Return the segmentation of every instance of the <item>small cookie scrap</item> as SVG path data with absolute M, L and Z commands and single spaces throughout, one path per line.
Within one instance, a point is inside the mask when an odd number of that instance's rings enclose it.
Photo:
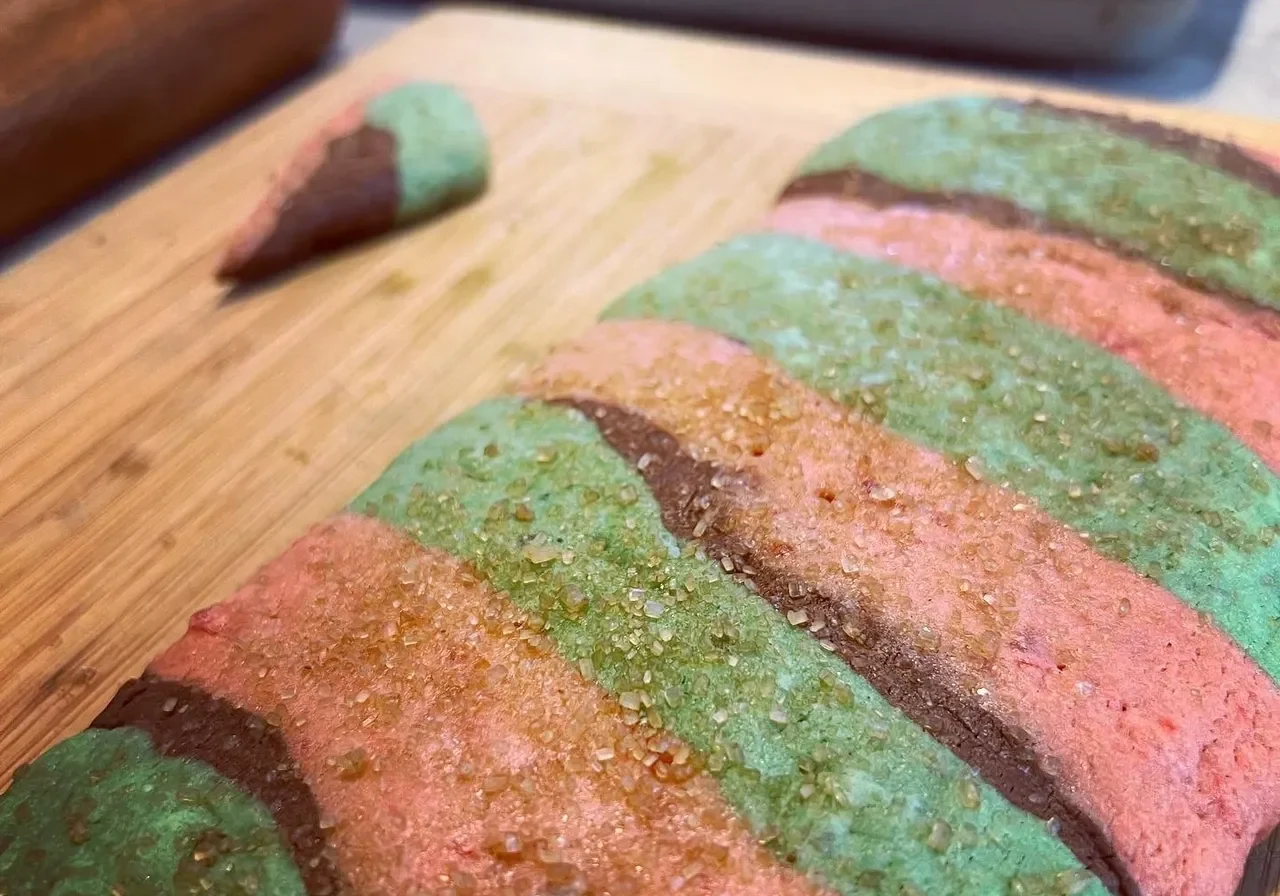
M 818 151 L 789 186 L 764 231 L 737 237 L 662 273 L 612 303 L 597 326 L 548 357 L 508 395 L 472 407 L 410 447 L 344 511 L 315 527 L 227 601 L 193 615 L 188 630 L 82 732 L 34 761 L 0 799 L 0 895 L 88 893 L 499 896 L 1270 896 L 1280 889 L 1280 173 L 1258 154 L 1231 144 L 1109 114 L 984 98 L 937 100 L 872 117 Z
M 460 93 L 446 85 L 411 81 L 367 97 L 345 110 L 302 146 L 277 177 L 269 193 L 236 232 L 216 273 L 221 281 L 245 283 L 273 276 L 312 258 L 431 216 L 473 199 L 486 188 L 490 153 L 484 131 L 472 107 Z

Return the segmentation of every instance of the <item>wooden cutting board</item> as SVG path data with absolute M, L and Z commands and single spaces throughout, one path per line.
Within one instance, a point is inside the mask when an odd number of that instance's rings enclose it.
M 521 14 L 455 9 L 431 14 L 384 45 L 106 213 L 0 279 L 0 784 L 17 764 L 90 720 L 120 682 L 181 632 L 190 612 L 221 598 L 312 523 L 360 491 L 407 443 L 447 416 L 495 391 L 551 344 L 584 328 L 602 305 L 627 286 L 759 219 L 790 171 L 816 143 L 870 112 L 904 101 L 953 92 L 1032 93 L 1027 86 L 949 76 L 936 71 Z M 232 302 L 210 277 L 222 241 L 266 185 L 269 172 L 315 126 L 387 72 L 453 81 L 475 102 L 496 146 L 495 185 L 484 200 L 452 216 L 321 264 L 256 295 Z M 1280 151 L 1280 126 L 1175 107 L 1129 106 L 1130 111 Z M 1105 108 L 1110 101 L 1043 92 Z

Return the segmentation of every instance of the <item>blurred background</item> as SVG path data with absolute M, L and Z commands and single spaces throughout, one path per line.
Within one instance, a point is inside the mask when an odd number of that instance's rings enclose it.
M 1280 0 L 1072 0 L 713 0 L 536 0 L 522 5 L 809 45 L 914 58 L 1038 78 L 1092 89 L 1170 101 L 1203 101 L 1225 111 L 1280 116 Z M 352 53 L 379 41 L 430 4 L 387 0 L 353 0 L 341 43 L 342 53 Z
M 27 256 L 213 140 L 389 36 L 438 4 L 396 0 L 5 0 L 0 13 L 0 270 Z M 806 47 L 820 51 L 894 58 L 1154 100 L 1190 103 L 1242 115 L 1280 119 L 1280 0 L 716 0 L 539 0 L 514 4 Z

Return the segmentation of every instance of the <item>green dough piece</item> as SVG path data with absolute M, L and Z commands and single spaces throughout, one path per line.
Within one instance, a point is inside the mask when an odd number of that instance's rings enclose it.
M 1178 403 L 1126 363 L 1104 351 L 1002 307 L 973 298 L 935 278 L 787 235 L 760 235 L 736 239 L 635 289 L 605 311 L 608 318 L 663 318 L 711 329 L 742 341 L 810 386 L 867 414 L 915 442 L 957 458 L 979 457 L 991 478 L 1029 496 L 1064 523 L 1090 535 L 1097 549 L 1156 579 L 1194 608 L 1206 612 L 1278 682 L 1280 673 L 1280 479 L 1222 427 Z
M 854 167 L 916 190 L 969 192 L 998 197 L 1051 219 L 1101 235 L 1197 281 L 1241 293 L 1264 305 L 1280 309 L 1280 198 L 1218 169 L 1197 163 L 1174 151 L 1154 148 L 1138 139 L 1117 134 L 1098 122 L 1027 110 L 1009 102 L 979 98 L 953 98 L 900 107 L 866 119 L 819 149 L 802 167 L 802 176 Z
M 1039 820 L 1011 806 L 963 763 L 902 715 L 843 663 L 710 561 L 669 534 L 644 480 L 604 442 L 595 426 L 571 408 L 503 400 L 475 407 L 410 448 L 352 506 L 406 529 L 427 546 L 447 551 L 469 562 L 525 610 L 542 614 L 556 649 L 626 706 L 652 706 L 664 725 L 700 753 L 728 799 L 777 852 L 843 894 L 900 893 L 965 896 L 1011 892 L 1054 892 L 1054 886 L 1099 896 L 1105 891 Z M 939 850 L 926 842 L 934 830 L 946 832 L 951 842 Z
M 302 881 L 267 809 L 203 763 L 159 756 L 143 731 L 125 728 L 113 730 L 90 729 L 56 745 L 16 775 L 11 787 L 0 799 L 0 892 L 6 896 L 161 896 L 165 894 L 201 896 L 304 896 Z
M 374 97 L 366 105 L 365 122 L 394 134 L 401 192 L 398 213 L 400 224 L 422 219 L 478 195 L 486 186 L 490 161 L 488 141 L 473 108 L 457 90 L 443 84 L 411 82 Z
M 263 280 L 316 257 L 443 212 L 480 194 L 487 183 L 490 155 L 482 125 L 464 96 L 443 84 L 409 82 L 366 99 L 329 122 L 299 150 L 260 204 L 232 237 L 217 272 L 219 279 L 241 284 Z

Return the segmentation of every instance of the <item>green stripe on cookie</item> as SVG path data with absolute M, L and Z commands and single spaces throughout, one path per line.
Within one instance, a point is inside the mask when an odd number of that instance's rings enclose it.
M 1104 892 L 1037 820 L 1015 809 L 810 637 L 662 527 L 660 510 L 640 476 L 605 444 L 595 426 L 571 408 L 505 400 L 480 405 L 410 448 L 354 505 L 403 527 L 424 543 L 468 561 L 524 609 L 536 614 L 560 652 L 638 716 L 665 726 L 696 749 L 730 801 L 779 853 L 842 893 L 1004 893 L 1017 881 L 1030 893 L 1068 885 L 1090 893 Z
M 958 98 L 901 107 L 866 119 L 818 150 L 802 167 L 801 176 L 857 168 L 916 190 L 992 195 L 1065 225 L 1102 236 L 1198 282 L 1249 297 L 1262 304 L 1280 309 L 1280 197 L 1171 150 L 1159 149 L 1082 116 L 1070 117 L 987 99 Z
M 1049 513 L 1090 536 L 1098 549 L 1153 577 L 1197 609 L 1209 613 L 1270 675 L 1280 681 L 1280 481 L 1227 431 L 1174 401 L 1167 393 L 1109 353 L 995 305 L 974 299 L 934 278 L 791 236 L 742 237 L 665 273 L 623 297 L 606 312 L 606 318 L 666 318 L 721 332 L 774 359 L 798 378 L 925 446 L 945 452 L 1038 501 Z M 1010 561 L 994 545 L 992 562 Z
M 10 788 L 0 799 L 0 892 L 7 896 L 127 894 L 192 894 L 299 896 L 305 892 L 298 873 L 267 809 L 202 763 L 158 756 L 141 730 L 88 730 L 58 744 L 16 775 Z
M 373 98 L 366 105 L 365 122 L 394 135 L 400 191 L 398 218 L 402 222 L 423 218 L 477 195 L 485 188 L 489 164 L 489 149 L 484 131 L 472 107 L 460 93 L 447 85 L 412 81 Z

